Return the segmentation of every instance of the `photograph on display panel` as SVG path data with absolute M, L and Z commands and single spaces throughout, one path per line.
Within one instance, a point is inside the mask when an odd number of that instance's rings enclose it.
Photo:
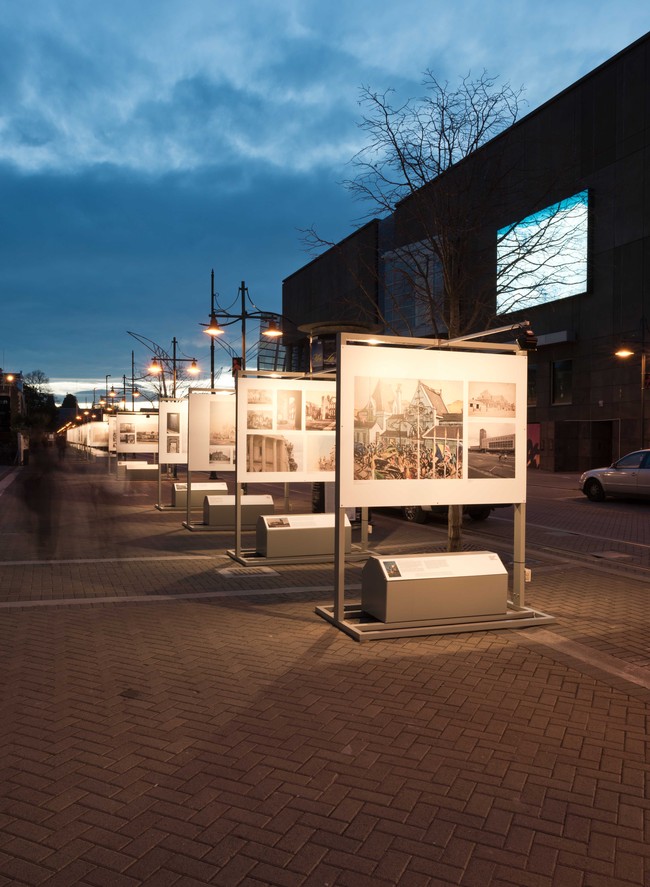
M 180 413 L 175 411 L 176 412 L 168 412 L 166 418 L 166 429 L 168 433 L 180 433 Z
M 209 407 L 210 416 L 209 423 L 209 459 L 210 465 L 225 467 L 234 465 L 234 459 L 236 436 L 236 424 L 233 397 L 211 399 Z
M 305 394 L 305 429 L 308 431 L 316 431 L 335 430 L 336 426 L 336 396 L 334 393 L 328 394 L 320 394 L 307 391 Z
M 303 458 L 303 442 L 302 437 L 276 434 L 247 434 L 246 469 L 249 473 L 295 473 L 304 471 Z
M 160 461 L 164 464 L 184 464 L 187 460 L 187 403 L 186 399 L 171 398 L 167 399 L 161 398 L 159 404 L 159 417 L 158 425 L 160 440 Z
M 280 390 L 276 392 L 276 426 L 277 430 L 298 431 L 302 429 L 302 391 L 294 389 L 295 390 Z
M 354 481 L 443 479 L 458 480 L 463 477 L 463 383 L 459 380 L 440 380 L 397 378 L 383 378 L 376 376 L 356 376 L 354 392 Z
M 516 435 L 516 430 L 514 422 L 491 422 L 471 420 L 468 426 L 468 478 L 489 478 L 494 479 L 515 477 Z
M 473 417 L 482 416 L 496 418 L 514 418 L 516 414 L 516 387 L 515 383 L 478 382 L 470 381 L 468 385 L 468 416 Z
M 307 471 L 315 471 L 334 472 L 336 467 L 336 442 L 334 434 L 320 434 L 316 435 L 312 435 L 306 438 L 306 467 Z
M 194 389 L 189 391 L 188 402 L 188 466 L 190 471 L 233 471 L 235 462 L 236 412 L 236 400 L 233 391 L 202 389 Z

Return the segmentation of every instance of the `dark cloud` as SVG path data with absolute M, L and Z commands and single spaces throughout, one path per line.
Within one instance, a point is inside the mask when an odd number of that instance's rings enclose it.
M 101 376 L 117 365 L 124 365 L 133 345 L 125 330 L 140 332 L 162 344 L 174 335 L 191 341 L 209 312 L 210 269 L 215 268 L 217 289 L 228 302 L 235 298 L 240 280 L 245 279 L 257 304 L 270 310 L 280 310 L 281 280 L 310 259 L 302 250 L 297 229 L 315 222 L 314 207 L 326 231 L 338 237 L 347 233 L 351 210 L 347 196 L 330 177 L 314 175 L 294 176 L 252 169 L 236 188 L 237 168 L 224 188 L 224 168 L 146 178 L 108 166 L 76 176 L 45 174 L 24 176 L 5 166 L 0 169 L 0 189 L 15 210 L 0 217 L 0 287 L 6 320 L 0 346 L 26 369 L 36 364 L 50 376 Z

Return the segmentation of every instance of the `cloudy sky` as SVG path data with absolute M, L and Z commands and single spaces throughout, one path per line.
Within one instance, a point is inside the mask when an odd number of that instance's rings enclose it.
M 650 30 L 650 7 L 635 0 L 546 0 L 455 0 L 399 0 L 133 0 L 1 0 L 0 10 L 0 364 L 5 370 L 44 371 L 56 393 L 104 386 L 106 373 L 118 380 L 130 374 L 133 349 L 138 373 L 147 361 L 146 349 L 126 333 L 132 330 L 170 350 L 172 337 L 179 339 L 179 354 L 198 358 L 207 371 L 209 342 L 198 324 L 209 320 L 211 268 L 221 305 L 231 305 L 244 279 L 255 305 L 264 310 L 280 310 L 282 279 L 309 261 L 298 231 L 313 224 L 332 240 L 348 235 L 362 212 L 339 183 L 350 174 L 349 160 L 361 145 L 359 88 L 367 85 L 380 92 L 392 86 L 402 97 L 420 95 L 421 74 L 427 69 L 448 80 L 485 70 L 516 87 L 523 86 L 530 111 Z

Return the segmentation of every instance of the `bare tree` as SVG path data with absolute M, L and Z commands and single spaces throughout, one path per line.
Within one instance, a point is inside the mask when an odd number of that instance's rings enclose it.
M 523 92 L 483 72 L 479 77 L 464 76 L 455 87 L 441 81 L 429 70 L 424 73 L 422 96 L 393 105 L 395 91 L 379 93 L 365 86 L 361 91 L 362 120 L 359 124 L 367 142 L 352 160 L 354 175 L 343 184 L 365 206 L 362 221 L 381 217 L 392 224 L 387 246 L 381 250 L 375 269 L 378 287 L 359 286 L 359 298 L 367 300 L 369 315 L 378 316 L 388 332 L 451 338 L 494 326 L 495 316 L 523 309 L 557 292 L 557 288 L 584 279 L 586 206 L 571 207 L 568 200 L 552 204 L 551 191 L 557 186 L 549 170 L 527 170 L 525 154 L 517 140 L 495 139 L 518 120 Z M 525 195 L 534 202 L 531 209 L 540 211 L 526 219 L 501 221 L 513 195 Z M 460 548 L 461 506 L 449 506 L 449 549 Z M 303 231 L 303 241 L 311 252 L 339 246 L 323 239 L 313 227 Z

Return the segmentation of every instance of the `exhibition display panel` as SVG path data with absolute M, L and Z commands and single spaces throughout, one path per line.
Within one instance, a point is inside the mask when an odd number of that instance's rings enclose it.
M 188 460 L 188 403 L 187 398 L 160 398 L 159 402 L 158 423 L 159 445 L 159 463 L 171 465 L 186 464 Z
M 516 344 L 494 344 L 461 339 L 446 341 L 339 333 L 337 355 L 335 509 L 336 529 L 334 601 L 332 607 L 317 607 L 317 613 L 357 640 L 525 626 L 554 621 L 551 617 L 524 607 L 527 429 L 527 352 Z M 494 577 L 500 560 L 491 552 L 471 561 L 457 557 L 419 556 L 411 562 L 386 556 L 368 563 L 361 604 L 345 604 L 345 508 L 408 505 L 484 505 L 501 503 L 514 505 L 513 572 L 511 601 L 503 575 Z M 440 574 L 443 562 L 448 574 Z
M 329 373 L 314 378 L 295 373 L 265 373 L 258 371 L 241 371 L 237 375 L 236 495 L 240 495 L 245 483 L 285 483 L 285 508 L 288 512 L 288 484 L 334 481 L 336 460 L 336 381 Z M 236 529 L 236 548 L 230 554 L 241 563 L 250 565 L 264 556 L 254 549 L 242 553 L 240 525 Z M 279 556 L 292 562 L 307 561 L 317 556 L 282 545 L 286 553 Z
M 158 454 L 159 435 L 158 416 L 157 411 L 152 413 L 118 412 L 115 418 L 116 422 L 114 430 L 116 451 L 119 454 Z
M 330 379 L 274 378 L 241 375 L 237 381 L 237 482 L 242 483 L 254 481 L 273 482 L 306 482 L 334 480 L 335 465 L 336 391 L 335 381 Z
M 190 389 L 188 396 L 188 472 L 207 471 L 232 472 L 235 467 L 236 421 L 236 397 L 233 389 Z
M 187 405 L 187 482 L 190 493 L 187 499 L 186 510 L 186 518 L 182 525 L 189 529 L 194 529 L 190 515 L 192 500 L 193 473 L 199 471 L 210 472 L 213 477 L 217 471 L 221 473 L 234 473 L 235 465 L 236 421 L 236 398 L 234 389 L 190 389 L 188 393 Z

